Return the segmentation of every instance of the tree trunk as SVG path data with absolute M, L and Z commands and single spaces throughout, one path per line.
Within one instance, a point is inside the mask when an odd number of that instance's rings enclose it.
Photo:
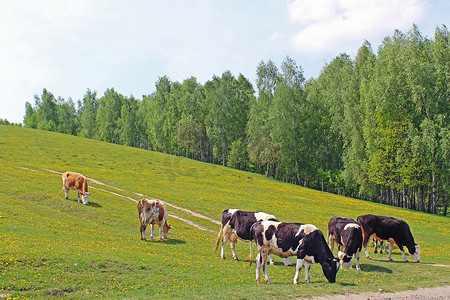
M 437 196 L 437 190 L 436 188 L 435 173 L 433 169 L 432 174 L 432 211 L 435 215 L 436 214 L 436 210 Z
M 443 215 L 445 216 L 447 215 L 448 201 L 448 189 L 447 187 L 446 192 L 444 206 L 444 210 Z

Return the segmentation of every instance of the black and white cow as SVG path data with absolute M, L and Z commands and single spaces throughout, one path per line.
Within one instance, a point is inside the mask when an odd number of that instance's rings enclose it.
M 362 231 L 360 226 L 354 219 L 339 217 L 334 217 L 329 220 L 328 227 L 327 239 L 329 247 L 333 251 L 335 241 L 338 245 L 339 254 L 338 255 L 341 264 L 341 268 L 346 269 L 352 267 L 352 257 L 355 256 L 356 260 L 356 269 L 361 271 L 359 262 L 361 249 L 362 249 Z M 342 245 L 344 248 L 343 252 L 341 249 Z
M 305 279 L 309 284 L 310 280 L 309 271 L 311 264 L 316 263 L 321 264 L 323 272 L 328 281 L 332 283 L 336 282 L 336 275 L 339 268 L 339 259 L 334 257 L 326 242 L 322 232 L 313 225 L 309 224 L 291 223 L 286 223 L 271 221 L 262 221 L 254 224 L 251 229 L 253 238 L 258 246 L 258 254 L 256 258 L 256 281 L 260 284 L 260 269 L 262 268 L 267 283 L 271 283 L 267 271 L 267 260 L 268 254 L 272 253 L 282 257 L 297 256 L 296 271 L 293 282 L 294 284 L 298 284 L 299 272 L 305 262 Z M 252 250 L 250 253 L 250 265 L 252 260 Z
M 225 260 L 225 245 L 229 239 L 234 261 L 238 259 L 235 248 L 238 238 L 243 241 L 250 241 L 250 229 L 253 224 L 258 221 L 269 220 L 278 221 L 275 216 L 261 212 L 245 211 L 234 209 L 225 209 L 222 214 L 222 222 L 215 246 L 215 250 L 216 252 L 220 241 L 222 241 L 221 254 L 221 258 Z M 285 266 L 292 265 L 290 258 L 286 258 L 282 260 Z M 275 264 L 271 256 L 269 258 L 271 265 Z
M 409 226 L 405 221 L 391 217 L 379 216 L 369 214 L 367 215 L 362 215 L 357 218 L 358 223 L 361 225 L 363 233 L 363 246 L 364 246 L 367 258 L 370 259 L 369 253 L 367 247 L 368 241 L 372 235 L 378 240 L 387 240 L 390 242 L 389 247 L 388 259 L 392 262 L 391 254 L 395 243 L 400 248 L 404 261 L 407 261 L 403 248 L 406 246 L 411 256 L 415 262 L 420 262 L 420 246 L 416 244 L 410 230 Z

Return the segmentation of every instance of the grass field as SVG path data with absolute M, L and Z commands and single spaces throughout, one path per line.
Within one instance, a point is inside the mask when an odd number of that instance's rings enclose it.
M 446 218 L 352 199 L 287 184 L 257 175 L 168 155 L 54 133 L 0 125 L 0 298 L 87 298 L 96 297 L 138 299 L 154 297 L 159 298 L 228 298 L 237 299 L 310 297 L 315 295 L 354 293 L 382 290 L 387 292 L 424 287 L 447 285 L 450 273 L 450 220 Z M 405 220 L 410 226 L 415 239 L 421 246 L 421 263 L 403 263 L 400 251 L 395 249 L 393 255 L 394 262 L 388 262 L 384 254 L 372 254 L 374 260 L 370 261 L 362 255 L 360 273 L 354 269 L 338 271 L 336 284 L 327 283 L 319 265 L 311 266 L 311 284 L 305 284 L 302 270 L 300 285 L 292 285 L 295 267 L 283 267 L 280 258 L 275 257 L 276 265 L 268 267 L 273 285 L 256 284 L 254 265 L 249 269 L 248 244 L 240 242 L 236 248 L 240 261 L 233 261 L 227 245 L 226 260 L 219 259 L 220 252 L 213 253 L 222 211 L 226 208 L 260 211 L 274 214 L 284 222 L 313 223 L 326 234 L 327 222 L 333 216 L 355 217 L 368 213 L 393 216 Z M 169 211 L 169 223 L 173 226 L 167 241 L 141 241 L 135 200 L 142 198 L 139 194 L 164 200 Z M 75 191 L 69 192 L 69 200 L 65 200 L 59 173 L 68 170 L 79 172 L 100 182 L 89 181 L 91 196 L 89 206 L 77 203 Z

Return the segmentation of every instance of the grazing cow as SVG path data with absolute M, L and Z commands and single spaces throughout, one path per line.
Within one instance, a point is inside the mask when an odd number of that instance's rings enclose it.
M 139 215 L 140 225 L 141 240 L 147 240 L 145 231 L 148 224 L 151 224 L 151 235 L 150 239 L 153 240 L 153 233 L 154 229 L 153 225 L 155 224 L 159 226 L 159 238 L 162 240 L 168 237 L 168 231 L 173 227 L 167 223 L 168 212 L 163 202 L 159 200 L 155 200 L 141 199 L 137 205 Z
M 269 220 L 278 221 L 275 216 L 260 212 L 244 211 L 236 209 L 225 209 L 222 214 L 222 222 L 215 246 L 215 250 L 216 252 L 220 241 L 222 239 L 221 258 L 225 260 L 225 245 L 229 239 L 234 261 L 238 259 L 235 248 L 238 238 L 243 241 L 247 241 L 250 240 L 250 228 L 256 221 Z M 284 265 L 292 265 L 290 258 L 283 259 Z M 269 258 L 271 265 L 275 264 L 271 256 Z
M 415 262 L 420 262 L 420 246 L 415 243 L 409 227 L 405 221 L 391 217 L 379 216 L 369 214 L 367 215 L 362 215 L 357 218 L 358 223 L 361 225 L 363 233 L 363 246 L 364 246 L 367 258 L 370 259 L 367 247 L 368 241 L 372 235 L 378 240 L 387 240 L 390 242 L 389 247 L 388 259 L 392 262 L 391 254 L 395 243 L 400 248 L 404 262 L 408 261 L 403 250 L 404 246 L 406 246 L 411 256 Z
M 80 194 L 82 197 L 82 203 L 86 205 L 88 204 L 88 201 L 91 194 L 88 191 L 88 186 L 87 181 L 84 176 L 78 173 L 72 172 L 66 172 L 62 174 L 63 188 L 65 192 L 65 198 L 68 199 L 68 191 L 70 190 L 74 190 L 77 192 L 78 202 L 80 202 Z
M 334 217 L 329 220 L 328 227 L 327 239 L 329 247 L 333 251 L 335 241 L 338 245 L 338 249 L 339 251 L 338 256 L 340 260 L 341 268 L 346 269 L 352 267 L 352 258 L 354 254 L 357 261 L 356 264 L 356 269 L 361 271 L 359 262 L 361 249 L 362 249 L 362 231 L 359 224 L 351 218 Z M 341 246 L 344 246 L 344 251 L 341 251 Z
M 267 271 L 267 257 L 269 253 L 273 253 L 281 257 L 297 256 L 296 271 L 293 282 L 294 284 L 298 284 L 299 272 L 305 262 L 305 278 L 308 283 L 310 282 L 309 270 L 311 263 L 320 263 L 324 274 L 329 282 L 334 283 L 336 279 L 336 275 L 339 268 L 339 259 L 334 257 L 326 242 L 322 232 L 313 225 L 309 224 L 291 223 L 286 223 L 271 221 L 261 221 L 254 224 L 251 228 L 252 237 L 255 241 L 258 247 L 258 254 L 256 258 L 256 281 L 260 284 L 260 268 L 262 267 L 266 282 L 271 284 Z M 250 251 L 250 265 L 252 261 L 252 251 Z

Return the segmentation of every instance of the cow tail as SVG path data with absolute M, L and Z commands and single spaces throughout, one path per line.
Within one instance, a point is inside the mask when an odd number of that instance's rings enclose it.
M 139 200 L 137 204 L 138 214 L 141 226 L 143 223 L 142 217 L 141 214 L 142 216 L 143 207 L 142 200 Z
M 223 225 L 222 223 L 218 234 L 217 240 L 215 246 L 215 252 L 217 251 L 219 243 L 220 242 L 223 230 Z

